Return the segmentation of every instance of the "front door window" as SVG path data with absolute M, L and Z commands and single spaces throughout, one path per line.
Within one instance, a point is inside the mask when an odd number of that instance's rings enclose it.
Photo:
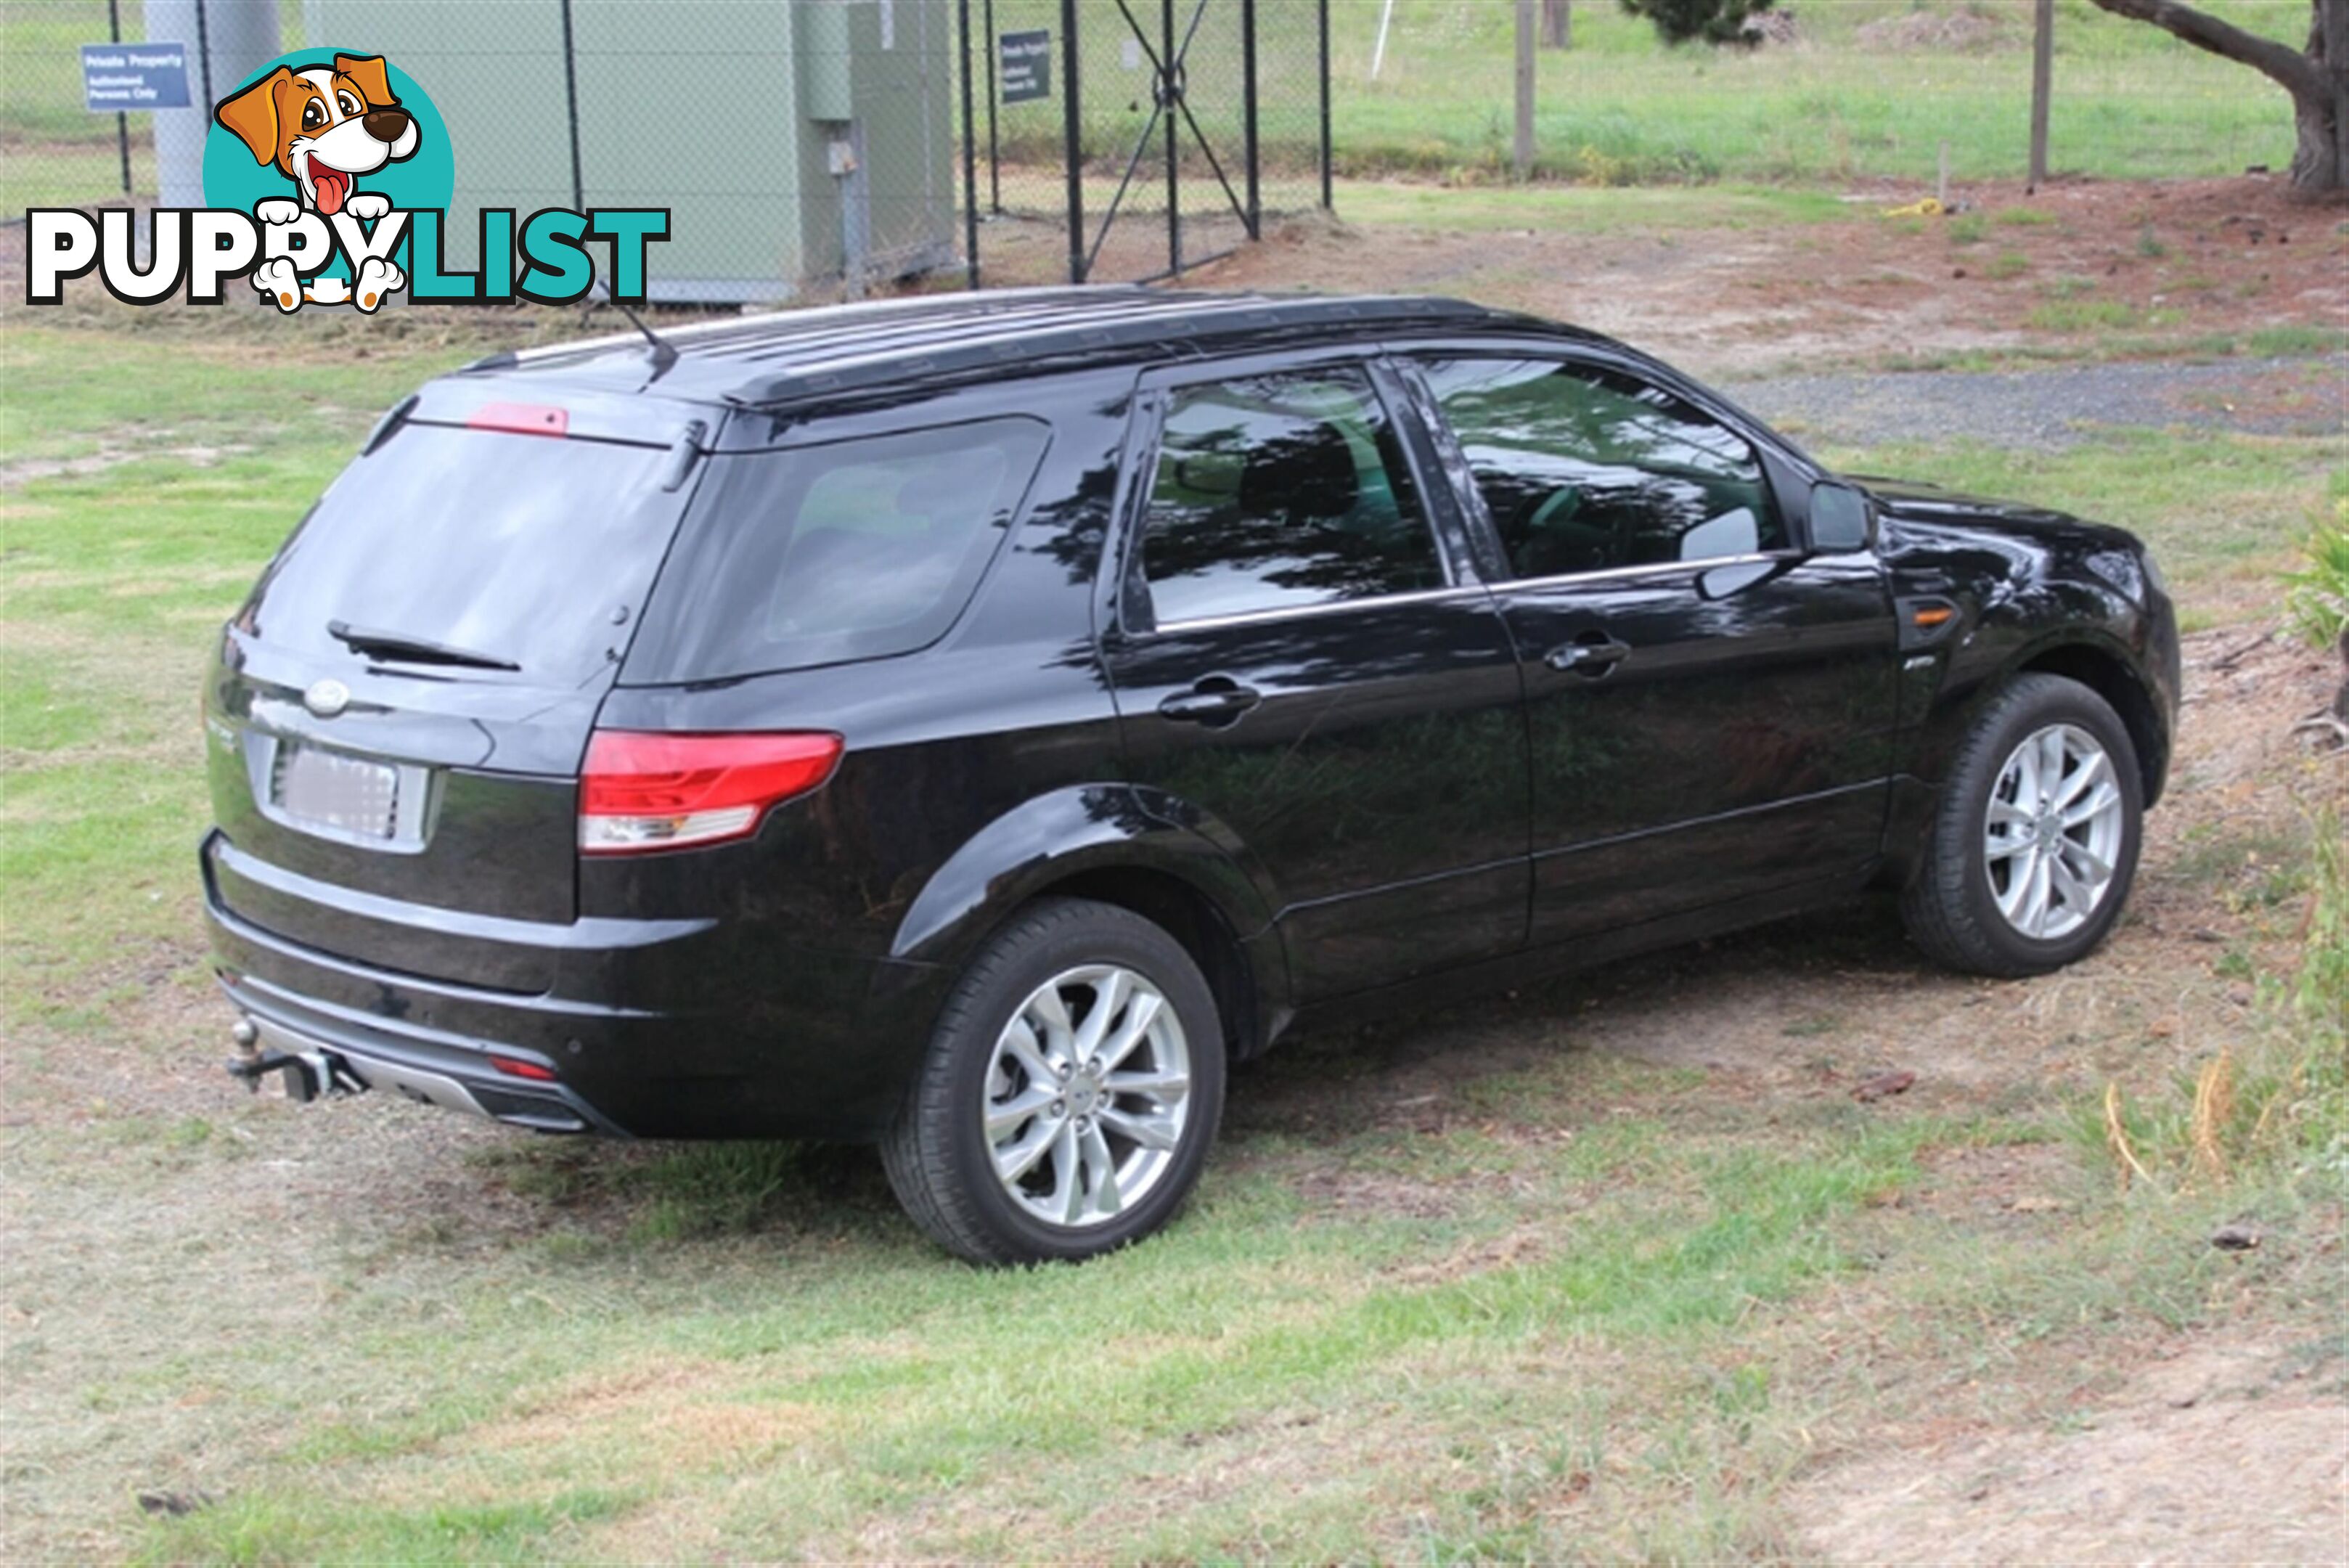
M 1667 391 L 1601 369 L 1546 359 L 1497 358 L 1433 359 L 1423 366 L 1430 387 L 1459 441 L 1517 579 L 1534 579 L 1626 567 L 1715 559 L 1781 549 L 1786 538 L 1757 455 L 1745 439 Z

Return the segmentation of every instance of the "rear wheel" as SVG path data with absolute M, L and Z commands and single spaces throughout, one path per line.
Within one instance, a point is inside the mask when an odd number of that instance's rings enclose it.
M 926 1059 L 882 1147 L 885 1170 L 908 1215 L 944 1247 L 976 1262 L 1009 1263 L 1088 1258 L 1152 1233 L 1174 1214 L 1195 1183 L 1221 1116 L 1225 1051 L 1214 998 L 1194 961 L 1165 930 L 1128 910 L 1088 900 L 1055 899 L 1033 906 L 996 936 L 971 964 L 943 1012 Z
M 2132 883 L 2141 835 L 2142 785 L 2135 748 L 2118 716 L 2098 694 L 2075 681 L 2044 673 L 2020 676 L 1988 703 L 1961 748 L 1936 809 L 1924 865 L 1905 895 L 1902 911 L 1911 936 L 1929 954 L 1954 968 L 2006 978 L 2044 972 L 2081 958 L 2102 940 L 2117 918 Z

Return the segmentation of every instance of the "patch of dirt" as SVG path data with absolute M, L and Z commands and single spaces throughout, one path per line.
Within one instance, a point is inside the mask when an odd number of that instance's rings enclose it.
M 1856 30 L 1856 38 L 1865 48 L 1877 51 L 1943 53 L 1977 53 L 2021 44 L 2025 38 L 2003 18 L 1967 7 L 1934 10 L 1921 8 L 1864 24 Z
M 125 463 L 158 458 L 172 458 L 198 470 L 214 466 L 225 456 L 253 451 L 249 445 L 234 444 L 217 446 L 196 444 L 165 447 L 124 447 L 107 443 L 97 452 L 67 459 L 28 459 L 0 466 L 0 491 L 20 488 L 32 481 L 64 476 L 79 477 L 104 472 Z
M 2202 1562 L 2219 1563 L 2342 1562 L 2349 1550 L 2349 1407 L 2336 1366 L 2314 1369 L 2274 1345 L 2218 1338 L 2178 1345 L 2171 1359 L 2140 1370 L 2119 1398 L 2076 1417 L 2073 1431 L 2000 1430 L 1867 1459 L 1835 1468 L 1796 1488 L 1787 1500 L 1807 1554 L 1848 1563 L 1897 1563 Z
M 2084 352 L 2117 337 L 2149 342 L 2215 339 L 2300 325 L 2349 336 L 2349 227 L 2340 208 L 2299 203 L 2280 177 L 2123 183 L 2063 180 L 2029 195 L 2013 182 L 1953 185 L 1954 217 L 1889 217 L 1886 213 L 1931 192 L 1883 184 L 1854 190 L 1847 220 L 1778 226 L 1583 234 L 1566 227 L 1460 233 L 1306 223 L 1186 275 L 1186 286 L 1450 293 L 1566 320 L 1619 337 L 1705 376 L 1757 376 L 1810 363 L 1911 365 L 1968 353 Z
M 809 1406 L 785 1401 L 745 1401 L 737 1397 L 744 1375 L 741 1366 L 705 1361 L 653 1366 L 586 1379 L 512 1416 L 470 1428 L 460 1438 L 465 1448 L 499 1455 L 566 1449 L 585 1428 L 646 1436 L 647 1453 L 666 1466 L 698 1468 L 812 1439 L 825 1424 L 823 1415 Z

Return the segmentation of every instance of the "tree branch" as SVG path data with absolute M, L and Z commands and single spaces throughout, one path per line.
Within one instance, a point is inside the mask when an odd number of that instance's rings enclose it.
M 2326 72 L 2304 54 L 2290 46 L 2254 35 L 2210 15 L 2174 0 L 2092 0 L 2102 10 L 2162 28 L 2191 45 L 2255 68 L 2272 78 L 2297 98 L 2324 99 L 2335 89 Z

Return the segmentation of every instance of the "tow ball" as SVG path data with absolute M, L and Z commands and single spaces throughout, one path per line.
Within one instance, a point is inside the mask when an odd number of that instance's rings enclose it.
M 250 1092 L 258 1093 L 264 1078 L 274 1073 L 282 1074 L 285 1095 L 290 1100 L 306 1104 L 326 1094 L 353 1091 L 360 1087 L 330 1053 L 305 1054 L 263 1047 L 259 1028 L 251 1018 L 239 1018 L 232 1027 L 231 1035 L 236 1053 L 224 1064 L 226 1072 L 243 1082 Z

